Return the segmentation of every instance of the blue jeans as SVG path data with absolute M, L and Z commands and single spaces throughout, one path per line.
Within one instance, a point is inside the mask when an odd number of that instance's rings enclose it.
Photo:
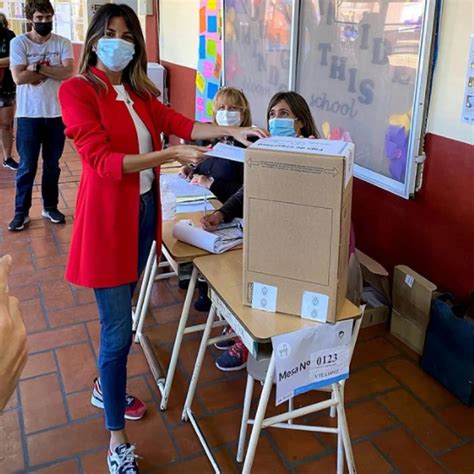
M 98 364 L 103 395 L 106 424 L 106 428 L 111 431 L 124 429 L 124 423 L 127 368 L 127 360 L 132 340 L 132 298 L 137 282 L 132 283 L 110 288 L 98 288 L 94 289 L 96 301 L 98 306 L 101 329 L 100 351 Z M 139 276 L 144 269 L 152 243 L 156 236 L 156 213 L 155 192 L 153 189 L 140 197 L 139 252 L 138 270 Z
M 20 158 L 19 167 L 16 177 L 16 189 L 15 212 L 27 215 L 31 206 L 32 189 L 36 175 L 40 151 L 41 148 L 43 158 L 42 189 L 43 209 L 56 209 L 58 205 L 58 184 L 60 173 L 59 160 L 63 152 L 65 140 L 64 127 L 61 117 L 55 118 L 18 118 L 16 135 L 17 149 Z

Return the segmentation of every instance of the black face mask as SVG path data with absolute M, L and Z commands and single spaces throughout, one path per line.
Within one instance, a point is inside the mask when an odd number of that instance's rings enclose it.
M 40 35 L 44 37 L 49 35 L 52 32 L 53 24 L 52 22 L 35 22 L 34 24 L 34 28 L 36 32 Z

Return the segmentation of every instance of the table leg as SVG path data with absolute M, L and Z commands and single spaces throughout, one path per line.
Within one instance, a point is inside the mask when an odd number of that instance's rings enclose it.
M 352 448 L 345 411 L 344 405 L 343 392 L 342 388 L 342 395 L 340 389 L 340 385 L 341 384 L 337 383 L 332 385 L 335 394 L 335 398 L 337 402 L 336 408 L 337 412 L 337 418 L 338 428 L 342 437 L 342 440 L 346 457 L 347 465 L 349 474 L 354 474 L 356 471 Z
M 247 376 L 247 382 L 245 392 L 243 411 L 240 432 L 237 454 L 237 462 L 242 462 L 243 460 L 244 451 L 246 439 L 247 429 L 251 404 L 254 385 L 254 379 L 249 373 Z
M 257 445 L 261 429 L 273 383 L 275 367 L 275 354 L 273 351 L 267 371 L 258 406 L 251 434 L 242 472 L 242 474 L 250 474 L 254 459 Z
M 161 410 L 166 410 L 168 403 L 171 389 L 178 360 L 181 345 L 188 318 L 194 292 L 198 275 L 197 267 L 194 267 L 189 284 L 177 331 L 176 337 L 168 370 L 166 377 L 166 381 L 160 407 Z
M 188 410 L 190 410 L 196 389 L 203 361 L 207 347 L 207 345 L 216 312 L 216 308 L 214 304 L 211 307 L 201 341 L 192 376 L 186 399 L 183 410 L 182 417 L 184 421 L 188 421 Z

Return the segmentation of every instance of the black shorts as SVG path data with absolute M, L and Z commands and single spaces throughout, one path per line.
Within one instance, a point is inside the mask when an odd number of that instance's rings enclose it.
M 9 107 L 14 106 L 15 102 L 16 94 L 14 93 L 2 93 L 0 90 L 0 108 Z

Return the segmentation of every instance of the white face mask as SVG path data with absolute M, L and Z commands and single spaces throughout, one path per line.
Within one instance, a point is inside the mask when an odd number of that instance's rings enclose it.
M 96 54 L 103 64 L 109 69 L 116 72 L 124 70 L 132 60 L 135 52 L 135 48 L 134 44 L 118 38 L 102 38 L 98 41 Z
M 241 116 L 240 111 L 236 111 L 218 110 L 216 114 L 216 123 L 220 126 L 240 126 L 241 122 Z

